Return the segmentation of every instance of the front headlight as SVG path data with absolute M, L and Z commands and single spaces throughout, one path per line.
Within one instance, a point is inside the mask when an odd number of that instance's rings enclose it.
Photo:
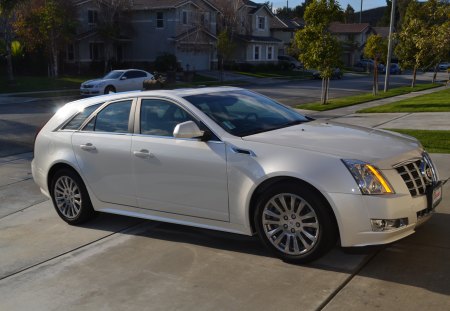
M 101 82 L 101 83 L 94 84 L 93 87 L 94 88 L 99 88 L 104 86 L 105 84 L 105 82 Z
M 354 178 L 358 185 L 362 193 L 367 195 L 386 194 L 390 194 L 394 193 L 393 189 L 388 182 L 384 177 L 381 172 L 371 165 L 365 162 L 357 160 L 349 160 L 343 159 L 342 161 L 346 166 Z

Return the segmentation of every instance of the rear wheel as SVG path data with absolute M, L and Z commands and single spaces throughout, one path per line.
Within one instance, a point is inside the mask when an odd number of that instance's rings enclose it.
M 62 169 L 53 176 L 51 184 L 51 193 L 53 204 L 59 216 L 65 221 L 70 224 L 80 224 L 93 218 L 96 214 L 92 206 L 88 193 L 84 184 L 80 177 L 73 171 L 66 169 Z
M 283 183 L 275 186 L 268 190 L 258 199 L 254 221 L 257 232 L 263 244 L 279 257 L 286 261 L 296 263 L 305 263 L 313 260 L 321 256 L 330 250 L 336 244 L 337 232 L 336 227 L 330 210 L 322 198 L 317 195 L 315 190 L 310 187 L 305 187 L 300 184 L 295 184 Z

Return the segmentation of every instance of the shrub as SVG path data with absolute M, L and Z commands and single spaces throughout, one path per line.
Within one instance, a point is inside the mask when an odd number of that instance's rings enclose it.
M 154 67 L 156 71 L 161 72 L 166 72 L 170 70 L 176 70 L 178 66 L 177 61 L 177 59 L 175 55 L 168 53 L 164 53 L 156 58 L 154 63 Z

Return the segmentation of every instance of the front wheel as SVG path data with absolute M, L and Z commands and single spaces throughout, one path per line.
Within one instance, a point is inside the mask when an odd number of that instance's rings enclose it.
M 284 183 L 275 186 L 264 193 L 259 199 L 257 203 L 255 217 L 254 221 L 257 232 L 263 244 L 271 250 L 275 255 L 288 262 L 297 263 L 306 263 L 318 258 L 327 252 L 336 244 L 337 232 L 335 224 L 330 210 L 325 202 L 310 187 L 299 184 L 292 184 Z
M 80 177 L 73 171 L 66 169 L 62 169 L 56 173 L 52 179 L 51 186 L 51 195 L 54 206 L 59 216 L 68 223 L 74 225 L 83 223 L 93 218 L 96 214 L 92 206 L 86 187 Z
M 114 86 L 110 85 L 106 87 L 104 91 L 104 94 L 116 93 L 116 88 L 115 90 Z

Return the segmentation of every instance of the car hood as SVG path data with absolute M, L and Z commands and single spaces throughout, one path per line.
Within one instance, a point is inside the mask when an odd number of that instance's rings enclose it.
M 82 83 L 82 85 L 91 84 L 106 83 L 110 82 L 117 81 L 116 79 L 91 79 L 93 80 L 89 80 Z
M 381 168 L 391 168 L 393 164 L 421 156 L 423 149 L 420 143 L 415 138 L 408 136 L 392 132 L 349 125 L 328 121 L 313 121 L 303 124 L 243 137 L 243 140 L 313 151 L 332 155 L 343 158 L 360 160 L 375 164 Z

